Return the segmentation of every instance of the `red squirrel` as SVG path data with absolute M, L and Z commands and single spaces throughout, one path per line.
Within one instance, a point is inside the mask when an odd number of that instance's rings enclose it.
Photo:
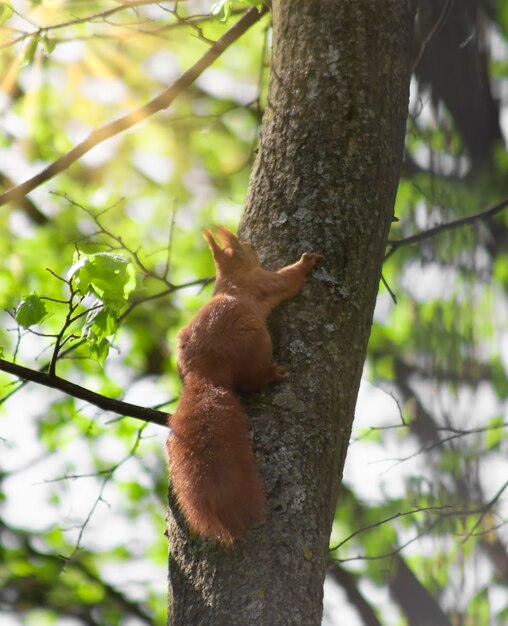
M 207 229 L 203 231 L 212 253 L 216 268 L 216 282 L 212 299 L 202 307 L 194 319 L 178 333 L 177 364 L 183 387 L 178 407 L 168 422 L 172 431 L 167 443 L 172 489 L 190 528 L 198 534 L 230 546 L 251 526 L 262 521 L 265 504 L 265 497 L 250 441 L 245 413 L 237 395 L 259 391 L 274 382 L 283 380 L 287 369 L 272 361 L 272 341 L 266 325 L 268 316 L 277 305 L 294 296 L 302 289 L 306 275 L 322 257 L 318 254 L 304 253 L 298 262 L 274 272 L 264 270 L 252 245 L 239 239 L 226 228 L 218 227 L 216 232 L 222 248 Z

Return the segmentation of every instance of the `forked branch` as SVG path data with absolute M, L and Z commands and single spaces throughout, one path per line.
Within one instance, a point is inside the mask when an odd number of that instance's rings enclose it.
M 98 144 L 134 126 L 155 113 L 168 107 L 180 93 L 184 91 L 233 43 L 266 13 L 266 7 L 259 11 L 253 7 L 246 12 L 219 40 L 212 44 L 208 51 L 190 68 L 183 74 L 169 87 L 148 103 L 126 115 L 92 132 L 87 139 L 56 160 L 36 175 L 22 183 L 0 194 L 0 206 L 10 201 L 18 201 L 33 190 L 67 168 Z

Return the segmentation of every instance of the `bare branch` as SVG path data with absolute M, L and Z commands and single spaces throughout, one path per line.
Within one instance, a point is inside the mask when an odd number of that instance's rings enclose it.
M 71 382 L 44 372 L 34 370 L 0 359 L 0 370 L 14 375 L 29 381 L 35 382 L 41 385 L 59 390 L 66 394 L 76 398 L 84 400 L 106 411 L 110 411 L 120 415 L 133 417 L 148 422 L 164 426 L 167 426 L 168 414 L 154 409 L 143 407 L 104 396 L 87 389 Z
M 18 185 L 0 194 L 0 206 L 10 201 L 18 201 L 31 191 L 64 170 L 98 144 L 136 125 L 155 113 L 168 107 L 178 95 L 186 89 L 233 43 L 266 13 L 267 9 L 263 8 L 260 12 L 254 7 L 249 10 L 218 40 L 211 47 L 197 62 L 176 80 L 172 85 L 151 101 L 134 111 L 92 132 L 88 138 L 52 163 L 38 174 Z
M 338 562 L 331 561 L 328 567 L 328 573 L 335 582 L 340 585 L 347 595 L 348 599 L 356 609 L 360 615 L 364 626 L 382 626 L 382 624 L 378 619 L 372 607 L 360 591 L 358 585 L 358 578 L 346 569 L 342 567 Z
M 479 434 L 492 431 L 501 428 L 507 428 L 508 422 L 501 422 L 497 424 L 490 424 L 485 426 L 469 429 L 458 429 L 450 427 L 437 427 L 433 428 L 434 433 L 443 432 L 452 433 L 442 438 L 438 438 L 436 434 L 434 441 L 421 447 L 416 451 L 404 457 L 396 459 L 385 459 L 394 463 L 382 473 L 384 474 L 390 471 L 395 467 L 420 455 L 426 454 L 435 449 L 459 438 L 474 434 Z M 370 430 L 382 430 L 392 427 L 374 427 Z
M 389 294 L 394 304 L 397 304 L 397 299 L 395 294 L 390 287 L 385 278 L 383 274 L 381 274 L 381 280 Z
M 54 348 L 49 367 L 49 377 L 55 377 L 56 373 L 56 364 L 58 359 L 61 346 L 63 345 L 65 332 L 73 322 L 72 317 L 81 300 L 77 303 L 73 302 L 77 292 L 73 286 L 71 281 L 68 281 L 70 292 L 68 303 L 68 309 L 64 323 L 56 338 Z
M 136 437 L 135 442 L 126 456 L 112 467 L 109 470 L 103 478 L 99 493 L 95 501 L 89 511 L 80 529 L 76 543 L 70 555 L 66 559 L 66 568 L 81 547 L 81 542 L 86 528 L 89 524 L 93 516 L 96 509 L 100 502 L 105 502 L 103 496 L 106 486 L 111 479 L 115 471 L 135 454 L 141 440 L 143 431 L 147 425 L 146 422 L 138 431 Z
M 330 551 L 335 551 L 341 548 L 344 544 L 348 542 L 356 536 L 362 533 L 399 518 L 423 512 L 440 511 L 453 508 L 449 505 L 443 505 L 441 506 L 433 506 L 418 508 L 403 512 L 399 512 L 362 528 L 354 532 L 346 538 L 333 547 L 329 548 Z
M 397 240 L 389 240 L 390 247 L 385 256 L 386 261 L 396 250 L 405 245 L 410 245 L 415 243 L 419 243 L 423 241 L 439 235 L 443 233 L 466 225 L 470 225 L 479 220 L 485 219 L 494 216 L 508 206 L 508 196 L 488 208 L 478 213 L 447 223 L 441 224 L 437 226 L 413 235 Z
M 485 506 L 480 515 L 478 519 L 471 529 L 467 534 L 463 540 L 463 544 L 473 535 L 475 531 L 481 523 L 485 516 L 494 506 L 504 492 L 508 487 L 508 481 L 505 482 L 500 488 L 489 502 L 485 504 Z
M 31 222 L 37 225 L 47 224 L 50 220 L 44 213 L 43 214 L 31 199 L 25 197 L 20 200 L 20 207 Z M 0 172 L 0 184 L 5 188 L 13 186 L 14 182 L 4 174 Z
M 490 508 L 508 486 L 508 481 L 499 491 L 491 502 L 478 508 L 470 510 L 454 510 L 440 514 L 437 518 L 433 520 L 425 527 L 404 543 L 399 545 L 389 552 L 374 555 L 360 554 L 351 557 L 343 558 L 332 558 L 332 560 L 340 563 L 359 560 L 372 561 L 392 558 L 402 552 L 408 546 L 426 535 L 436 527 L 440 522 L 449 517 L 460 516 L 460 517 L 472 515 L 485 512 L 486 508 Z M 354 533 L 348 538 L 330 550 L 334 550 L 357 534 L 374 527 L 379 526 L 388 520 L 382 520 L 381 522 L 370 525 Z M 431 507 L 420 509 L 423 511 L 442 508 L 454 508 L 449 505 L 445 505 L 442 507 Z M 469 533 L 464 540 L 465 542 L 471 535 Z M 488 530 L 493 531 L 494 527 Z M 411 511 L 406 514 L 411 514 Z

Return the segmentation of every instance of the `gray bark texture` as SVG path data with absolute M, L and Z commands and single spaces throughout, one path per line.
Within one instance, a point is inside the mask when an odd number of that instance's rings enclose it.
M 253 242 L 268 270 L 296 261 L 303 252 L 321 252 L 326 258 L 308 279 L 303 293 L 277 310 L 270 322 L 276 361 L 290 368 L 287 380 L 243 401 L 252 429 L 254 446 L 269 502 L 266 521 L 230 550 L 190 537 L 173 502 L 169 517 L 169 624 L 177 626 L 312 626 L 321 624 L 323 585 L 328 555 L 329 537 L 349 439 L 400 171 L 407 112 L 414 16 L 408 0 L 273 0 L 273 46 L 269 97 L 263 120 L 262 137 L 240 228 L 241 236 Z

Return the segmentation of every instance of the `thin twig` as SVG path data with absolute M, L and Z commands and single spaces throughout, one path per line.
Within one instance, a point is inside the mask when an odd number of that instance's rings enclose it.
M 173 207 L 170 214 L 169 226 L 168 239 L 167 249 L 166 260 L 163 272 L 164 279 L 170 284 L 172 284 L 168 277 L 170 269 L 171 263 L 171 255 L 173 240 L 174 230 L 176 215 L 176 201 L 174 198 L 173 203 Z
M 68 281 L 70 292 L 68 303 L 68 308 L 64 323 L 57 336 L 54 347 L 49 367 L 49 376 L 54 377 L 56 374 L 56 366 L 61 346 L 64 339 L 65 332 L 72 323 L 72 317 L 76 309 L 80 305 L 81 300 L 75 304 L 74 299 L 77 293 L 72 284 L 72 281 Z
M 477 510 L 471 511 L 451 511 L 448 513 L 443 513 L 415 535 L 404 543 L 399 545 L 389 552 L 373 555 L 359 554 L 356 556 L 344 558 L 333 558 L 332 560 L 340 563 L 360 560 L 371 561 L 380 560 L 393 557 L 394 555 L 398 554 L 411 544 L 423 537 L 439 524 L 444 518 L 455 516 L 471 515 L 480 512 Z M 378 526 L 384 522 L 380 522 L 367 527 Z M 362 529 L 355 534 L 364 530 Z M 448 508 L 444 506 L 440 508 Z
M 471 529 L 467 534 L 462 541 L 464 543 L 471 537 L 476 529 L 481 523 L 488 511 L 492 509 L 495 504 L 499 499 L 503 493 L 508 487 L 508 479 L 496 493 L 493 497 L 485 506 L 480 515 L 478 519 Z
M 107 245 L 110 250 L 123 250 L 130 255 L 142 273 L 147 277 L 153 278 L 162 282 L 169 288 L 173 288 L 173 285 L 166 279 L 165 275 L 161 276 L 146 267 L 139 255 L 139 249 L 135 250 L 127 246 L 120 235 L 116 235 L 107 229 L 100 220 L 100 217 L 108 212 L 116 206 L 118 202 L 111 206 L 96 213 L 90 209 L 72 199 L 65 194 L 61 194 L 54 192 L 50 193 L 64 199 L 71 205 L 84 211 L 94 222 L 97 226 L 99 230 L 91 235 L 86 236 L 87 239 L 93 236 L 102 235 L 108 237 L 118 244 L 116 247 L 110 244 L 103 243 L 103 245 Z
M 133 445 L 127 455 L 106 471 L 102 482 L 98 496 L 90 509 L 80 529 L 76 543 L 70 555 L 65 560 L 64 570 L 81 547 L 81 542 L 86 528 L 89 524 L 97 507 L 100 502 L 105 502 L 103 496 L 105 489 L 113 474 L 117 469 L 134 455 L 141 441 L 143 432 L 147 424 L 144 424 L 138 431 Z
M 444 25 L 452 10 L 454 2 L 454 0 L 447 0 L 440 15 L 435 23 L 423 40 L 418 54 L 412 66 L 412 73 L 415 71 L 420 62 L 427 47 L 430 42 L 438 33 Z
M 466 225 L 470 225 L 479 220 L 485 219 L 493 216 L 500 212 L 508 206 L 508 196 L 488 208 L 478 213 L 455 220 L 451 222 L 442 224 L 421 232 L 401 239 L 388 241 L 390 247 L 385 256 L 385 261 L 402 246 L 418 243 L 439 235 L 443 233 Z
M 402 517 L 424 512 L 448 509 L 453 508 L 449 505 L 443 505 L 441 506 L 434 506 L 419 508 L 403 512 L 399 512 L 388 517 L 371 524 L 356 531 L 333 547 L 329 548 L 330 551 L 336 551 L 356 536 L 371 529 L 376 528 L 386 523 Z
M 113 14 L 126 9 L 136 8 L 148 5 L 157 4 L 165 0 L 132 0 L 131 2 L 125 3 L 106 10 L 94 13 L 81 18 L 77 18 L 51 25 L 45 26 L 36 26 L 34 31 L 26 32 L 19 36 L 1 45 L 0 49 L 6 48 L 23 41 L 28 38 L 41 35 L 48 32 L 88 22 L 92 22 L 99 19 L 106 21 L 107 17 Z
M 381 280 L 388 292 L 394 304 L 397 304 L 397 299 L 395 294 L 391 289 L 387 282 L 382 273 L 381 274 Z
M 155 113 L 168 107 L 180 93 L 184 91 L 233 43 L 266 13 L 266 7 L 260 11 L 252 7 L 218 40 L 211 47 L 198 61 L 175 81 L 172 85 L 151 101 L 134 111 L 92 132 L 87 139 L 49 165 L 38 174 L 18 185 L 0 194 L 0 205 L 23 198 L 28 193 L 67 168 L 94 147 L 106 140 L 136 125 Z
M 437 427 L 433 428 L 433 431 L 438 432 L 449 432 L 453 433 L 440 439 L 437 439 L 428 445 L 422 447 L 408 456 L 396 459 L 386 459 L 383 461 L 395 461 L 392 465 L 382 472 L 382 475 L 390 471 L 395 467 L 416 457 L 430 452 L 440 446 L 444 445 L 462 437 L 475 434 L 479 434 L 492 431 L 501 428 L 505 428 L 508 424 L 506 421 L 498 424 L 463 430 L 451 428 L 441 428 Z M 372 430 L 382 430 L 382 427 L 373 427 Z

